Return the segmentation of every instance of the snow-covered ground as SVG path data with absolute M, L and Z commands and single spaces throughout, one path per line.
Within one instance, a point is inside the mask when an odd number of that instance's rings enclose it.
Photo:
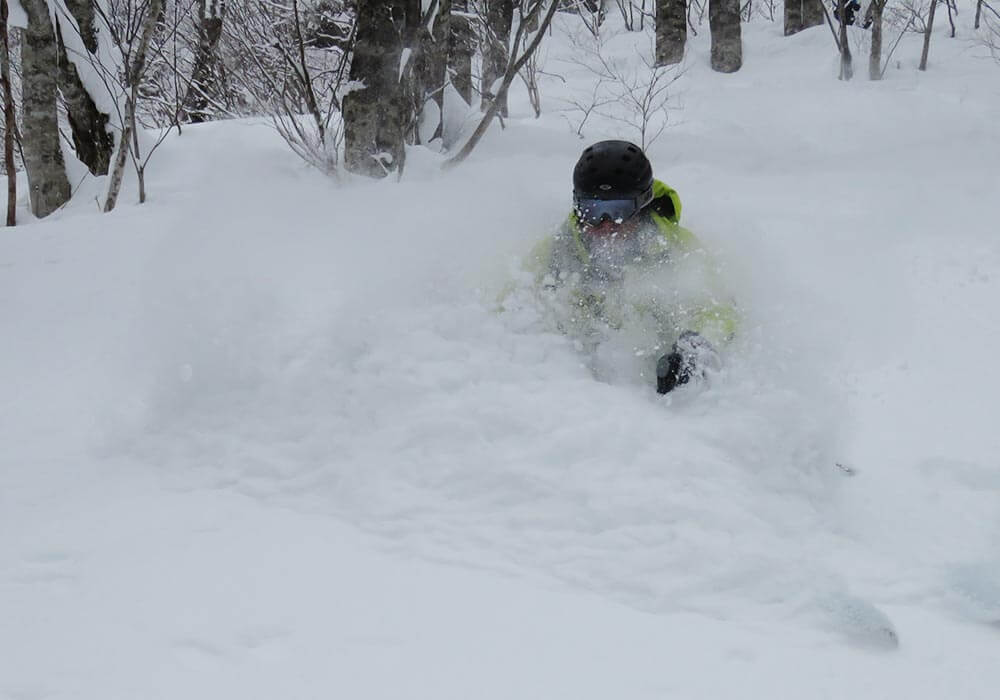
M 517 92 L 506 132 L 495 129 L 461 168 L 443 174 L 436 154 L 413 150 L 402 183 L 334 182 L 304 168 L 265 124 L 223 123 L 188 128 L 153 157 L 146 206 L 127 191 L 115 214 L 98 214 L 90 181 L 63 212 L 3 233 L 0 250 L 0 698 L 746 698 L 993 698 L 1000 683 L 1000 436 L 995 427 L 1000 387 L 1000 241 L 995 228 L 1000 186 L 1000 66 L 984 58 L 968 30 L 936 36 L 928 73 L 916 72 L 920 37 L 904 39 L 882 84 L 863 79 L 838 83 L 831 37 L 825 26 L 782 39 L 779 24 L 745 26 L 745 68 L 729 77 L 707 69 L 707 30 L 692 41 L 684 75 L 675 86 L 670 128 L 649 150 L 657 175 L 681 192 L 685 222 L 717 253 L 747 319 L 721 382 L 664 399 L 633 377 L 597 382 L 566 339 L 548 332 L 531 304 L 496 303 L 528 249 L 566 216 L 573 162 L 589 140 L 633 135 L 618 122 L 594 116 L 579 139 L 562 100 L 587 91 L 589 76 L 567 58 L 572 19 L 563 16 L 545 52 L 545 77 L 541 120 Z M 608 41 L 614 55 L 631 56 L 634 35 Z

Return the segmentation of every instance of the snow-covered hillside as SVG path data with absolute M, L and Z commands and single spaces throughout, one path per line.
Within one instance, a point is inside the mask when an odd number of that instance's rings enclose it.
M 837 57 L 826 26 L 781 39 L 779 24 L 745 25 L 745 68 L 731 76 L 709 71 L 707 32 L 694 38 L 672 101 L 671 126 L 648 150 L 658 176 L 681 192 L 685 223 L 716 252 L 746 318 L 721 382 L 662 398 L 626 368 L 613 381 L 596 381 L 566 338 L 551 333 L 519 289 L 518 261 L 567 214 L 572 166 L 589 140 L 634 135 L 620 122 L 593 116 L 579 139 L 565 100 L 588 89 L 589 75 L 569 59 L 574 18 L 561 16 L 544 54 L 543 115 L 537 121 L 518 91 L 505 132 L 495 127 L 466 164 L 444 173 L 437 154 L 415 148 L 402 182 L 334 182 L 301 165 L 264 123 L 220 123 L 186 128 L 156 152 L 148 176 L 150 202 L 101 215 L 92 199 L 102 183 L 86 182 L 64 212 L 4 232 L 0 251 L 0 698 L 744 698 L 993 698 L 1000 683 L 1000 437 L 995 428 L 1000 382 L 1000 239 L 995 231 L 1000 187 L 1000 68 L 975 45 L 971 30 L 935 36 L 928 73 L 916 72 L 920 37 L 904 38 L 882 83 L 836 81 Z M 620 57 L 649 48 L 637 34 L 607 44 Z

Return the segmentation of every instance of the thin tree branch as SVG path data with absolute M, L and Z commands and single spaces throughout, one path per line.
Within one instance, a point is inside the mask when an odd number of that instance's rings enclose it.
M 551 0 L 549 10 L 538 29 L 532 41 L 517 60 L 509 64 L 496 98 L 491 103 L 479 125 L 468 141 L 458 153 L 444 163 L 443 167 L 447 169 L 452 168 L 465 160 L 485 134 L 492 121 L 500 110 L 500 106 L 506 99 L 507 93 L 514 78 L 540 44 L 554 16 L 559 4 L 559 0 Z M 526 26 L 540 11 L 543 2 L 538 0 L 531 13 L 520 22 L 513 46 L 518 46 L 523 38 Z

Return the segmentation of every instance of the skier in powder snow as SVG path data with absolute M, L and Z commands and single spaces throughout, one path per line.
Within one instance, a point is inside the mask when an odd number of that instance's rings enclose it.
M 602 141 L 585 149 L 573 172 L 573 211 L 557 233 L 538 244 L 530 261 L 541 289 L 551 294 L 564 293 L 570 311 L 561 327 L 596 348 L 602 330 L 618 330 L 630 316 L 652 332 L 650 354 L 658 359 L 656 364 L 657 392 L 664 394 L 721 365 L 718 350 L 735 335 L 738 319 L 734 305 L 724 300 L 715 269 L 695 235 L 680 225 L 681 202 L 676 191 L 653 177 L 651 164 L 639 147 L 627 141 Z

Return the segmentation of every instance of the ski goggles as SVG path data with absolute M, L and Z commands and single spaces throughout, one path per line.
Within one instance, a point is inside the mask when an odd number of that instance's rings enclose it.
M 574 210 L 579 220 L 586 225 L 595 226 L 606 220 L 616 223 L 621 223 L 637 214 L 652 198 L 651 191 L 638 198 L 616 199 L 600 199 L 574 196 Z

